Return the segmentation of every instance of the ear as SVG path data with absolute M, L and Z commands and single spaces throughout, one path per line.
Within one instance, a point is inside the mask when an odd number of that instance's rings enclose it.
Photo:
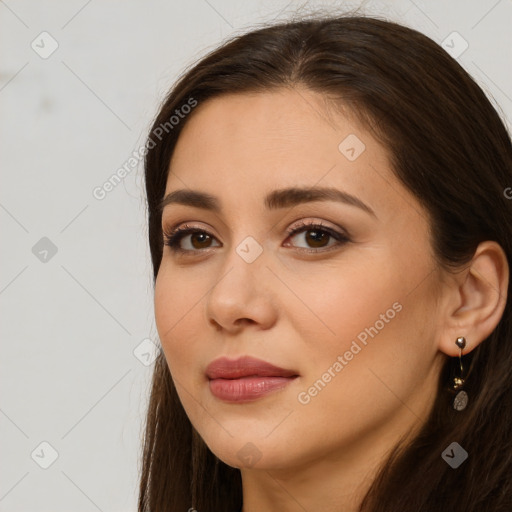
M 486 241 L 479 244 L 471 261 L 460 273 L 454 275 L 445 291 L 448 294 L 443 301 L 446 311 L 445 324 L 439 340 L 439 350 L 452 357 L 459 356 L 459 349 L 455 343 L 456 339 L 461 336 L 466 337 L 466 347 L 462 354 L 469 353 L 492 333 L 501 319 L 506 303 L 509 278 L 509 267 L 506 255 L 502 248 L 496 241 Z

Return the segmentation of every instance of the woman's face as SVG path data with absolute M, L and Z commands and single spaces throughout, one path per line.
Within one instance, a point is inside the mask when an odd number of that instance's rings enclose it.
M 158 333 L 179 397 L 191 422 L 211 450 L 228 465 L 242 468 L 285 469 L 321 461 L 325 463 L 380 456 L 402 435 L 419 428 L 433 402 L 443 355 L 438 349 L 436 320 L 439 276 L 430 245 L 427 215 L 414 197 L 398 182 L 391 170 L 386 151 L 358 122 L 338 114 L 329 120 L 320 95 L 299 89 L 225 96 L 200 104 L 183 129 L 171 162 L 165 195 L 179 191 L 209 194 L 218 208 L 202 200 L 170 199 L 163 210 L 162 225 L 165 233 L 184 226 L 199 231 L 174 240 L 178 253 L 166 244 L 156 282 L 155 311 Z M 249 355 L 291 372 L 265 372 L 255 365 L 236 375 L 236 364 L 226 379 L 208 379 L 207 366 L 221 356 L 233 360 Z M 326 195 L 285 192 L 292 189 L 332 189 Z

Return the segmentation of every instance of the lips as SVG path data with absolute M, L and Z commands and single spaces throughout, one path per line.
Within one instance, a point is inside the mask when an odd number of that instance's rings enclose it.
M 217 399 L 234 404 L 239 404 L 258 400 L 270 394 L 284 389 L 300 375 L 295 371 L 278 367 L 265 361 L 247 356 L 234 360 L 223 357 L 215 360 L 209 364 L 206 370 L 206 374 L 209 380 L 209 390 Z
M 206 369 L 206 375 L 210 380 L 215 379 L 237 379 L 254 376 L 257 377 L 285 377 L 285 378 L 298 376 L 297 372 L 293 370 L 280 368 L 265 361 L 248 356 L 244 356 L 234 360 L 223 357 L 216 359 L 209 364 Z

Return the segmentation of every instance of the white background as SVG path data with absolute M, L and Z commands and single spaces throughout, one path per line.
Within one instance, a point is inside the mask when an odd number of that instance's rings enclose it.
M 0 220 L 3 240 L 0 269 L 1 341 L 0 374 L 0 511 L 107 512 L 136 510 L 141 432 L 152 367 L 144 365 L 133 353 L 147 337 L 158 343 L 153 317 L 152 286 L 141 164 L 132 168 L 127 177 L 101 201 L 93 197 L 93 190 L 109 179 L 141 145 L 162 97 L 185 67 L 234 33 L 242 33 L 258 23 L 324 7 L 336 13 L 361 5 L 364 13 L 381 15 L 422 31 L 440 44 L 454 30 L 470 45 L 458 60 L 501 108 L 502 118 L 512 119 L 512 1 L 506 0 L 339 2 L 287 2 L 219 0 L 194 0 L 186 2 L 89 0 L 53 1 L 0 0 L 0 145 L 1 165 Z M 47 59 L 32 49 L 33 42 L 42 51 L 51 49 L 52 39 L 39 35 L 46 30 L 59 46 Z M 55 255 L 44 253 L 44 246 L 34 246 L 45 236 L 58 248 Z M 39 465 L 51 462 L 53 449 L 59 456 L 46 470 Z

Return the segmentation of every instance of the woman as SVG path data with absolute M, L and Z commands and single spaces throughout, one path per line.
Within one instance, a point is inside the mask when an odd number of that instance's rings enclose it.
M 156 361 L 146 427 L 139 511 L 405 511 L 512 511 L 512 346 L 509 265 L 512 252 L 511 188 L 512 184 L 512 149 L 509 133 L 483 92 L 457 62 L 425 35 L 397 24 L 366 17 L 350 16 L 283 23 L 240 35 L 209 54 L 180 78 L 163 104 L 149 134 L 145 164 L 150 244 L 155 280 L 155 319 L 163 350 Z

